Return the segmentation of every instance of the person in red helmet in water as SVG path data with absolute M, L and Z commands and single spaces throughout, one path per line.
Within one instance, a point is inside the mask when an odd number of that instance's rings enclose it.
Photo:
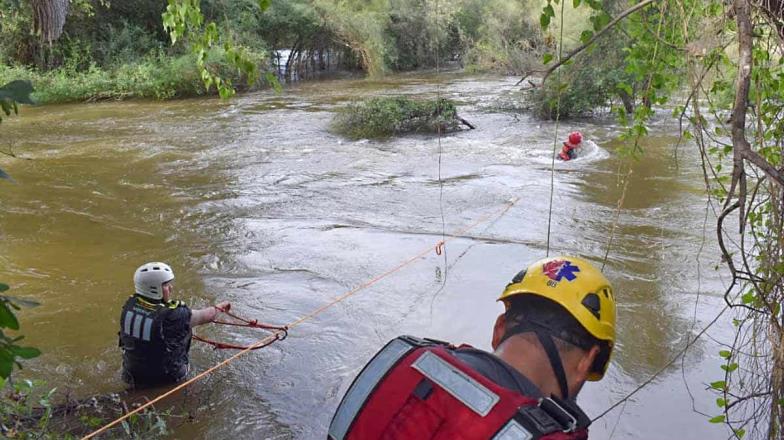
M 567 141 L 564 142 L 562 150 L 559 154 L 559 158 L 564 161 L 568 161 L 575 158 L 577 153 L 577 149 L 581 148 L 581 144 L 583 137 L 581 133 L 576 131 L 569 134 Z

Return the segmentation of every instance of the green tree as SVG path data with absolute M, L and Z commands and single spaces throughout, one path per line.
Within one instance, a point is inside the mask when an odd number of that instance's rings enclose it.
M 640 152 L 637 140 L 647 134 L 654 107 L 677 99 L 673 115 L 686 123 L 682 136 L 698 147 L 707 190 L 718 211 L 716 229 L 723 262 L 733 278 L 724 295 L 727 306 L 734 310 L 734 335 L 724 342 L 728 348 L 718 354 L 726 361 L 711 387 L 718 395 L 716 401 L 719 412 L 710 422 L 726 424 L 734 438 L 780 439 L 784 433 L 784 325 L 782 311 L 784 296 L 784 137 L 784 56 L 784 1 L 774 0 L 769 2 L 701 0 L 644 0 L 612 15 L 596 0 L 574 1 L 590 8 L 593 31 L 585 35 L 585 44 L 557 59 L 545 72 L 545 82 L 550 81 L 557 69 L 568 69 L 568 62 L 599 38 L 606 38 L 612 29 L 621 29 L 631 37 L 624 47 L 624 73 L 632 75 L 636 85 L 637 104 L 632 113 L 622 106 L 616 107 L 617 115 L 627 128 L 628 151 Z M 557 1 L 547 3 L 540 22 L 545 26 L 556 17 Z M 731 214 L 737 216 L 736 225 L 726 228 L 725 223 Z M 680 85 L 686 86 L 686 94 L 681 94 Z
M 225 61 L 233 68 L 246 77 L 250 86 L 259 78 L 259 70 L 257 64 L 244 47 L 233 44 L 230 38 L 226 37 L 220 32 L 217 24 L 213 21 L 206 22 L 200 6 L 200 0 L 169 0 L 166 10 L 162 15 L 163 27 L 169 34 L 172 44 L 182 41 L 186 42 L 191 51 L 195 56 L 202 80 L 208 90 L 214 85 L 222 98 L 227 98 L 233 95 L 235 91 L 231 79 L 208 66 L 208 56 L 211 49 L 220 47 L 223 52 Z M 271 0 L 256 0 L 255 5 L 262 11 L 269 7 Z M 274 85 L 277 83 L 273 75 L 269 72 L 266 79 Z

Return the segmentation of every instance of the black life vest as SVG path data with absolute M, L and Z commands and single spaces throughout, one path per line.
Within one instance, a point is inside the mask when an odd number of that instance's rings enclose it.
M 181 381 L 188 375 L 188 354 L 191 339 L 190 314 L 185 305 L 179 301 L 171 301 L 167 303 L 153 303 L 134 295 L 125 304 L 121 313 L 120 321 L 119 344 L 123 351 L 123 379 L 132 386 L 150 386 Z
M 406 440 L 410 439 L 513 440 L 587 440 L 587 430 L 590 420 L 575 404 L 555 397 L 538 399 L 529 397 L 498 385 L 452 354 L 453 346 L 435 341 L 402 336 L 389 342 L 363 369 L 344 396 L 330 424 L 328 440 Z

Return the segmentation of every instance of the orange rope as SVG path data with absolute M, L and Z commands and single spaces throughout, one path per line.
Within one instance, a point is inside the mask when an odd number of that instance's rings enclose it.
M 460 237 L 454 237 L 464 234 L 478 225 L 486 222 L 492 218 L 500 218 L 519 200 L 515 198 L 505 204 L 505 208 L 495 215 L 489 215 L 481 218 L 475 222 L 453 234 L 455 236 L 447 237 L 434 246 L 430 246 L 405 261 L 347 292 L 341 295 L 324 305 L 294 321 L 285 327 L 291 329 L 314 317 L 330 307 L 348 298 L 388 276 L 400 270 L 426 255 L 437 247 L 442 246 L 447 242 Z M 179 384 L 173 388 L 109 423 L 82 438 L 82 440 L 88 440 L 104 432 L 133 415 L 162 400 L 208 375 L 214 371 L 232 362 L 249 351 L 268 345 L 278 339 L 280 332 L 276 332 L 262 339 L 188 380 Z

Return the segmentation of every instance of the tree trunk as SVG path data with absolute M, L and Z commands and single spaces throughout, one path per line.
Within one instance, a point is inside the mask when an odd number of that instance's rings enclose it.
M 286 80 L 289 81 L 291 80 L 291 69 L 293 61 L 299 50 L 301 44 L 301 40 L 299 38 L 290 51 L 289 56 L 286 63 Z
M 634 98 L 625 91 L 620 89 L 616 92 L 621 100 L 627 114 L 631 115 L 634 111 L 635 104 L 634 102 Z
M 33 29 L 36 34 L 39 34 L 41 41 L 50 44 L 61 36 L 70 4 L 70 0 L 30 0 L 33 12 Z

